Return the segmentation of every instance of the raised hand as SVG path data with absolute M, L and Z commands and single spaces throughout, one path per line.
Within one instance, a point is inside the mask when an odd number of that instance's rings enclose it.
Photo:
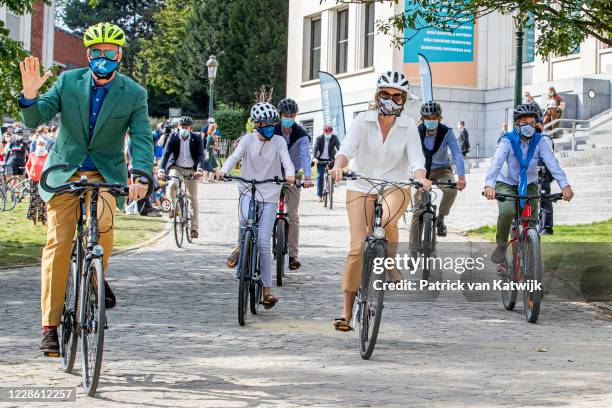
M 23 94 L 26 99 L 34 99 L 38 96 L 38 91 L 46 81 L 52 74 L 51 71 L 47 71 L 42 77 L 40 73 L 40 63 L 38 57 L 28 56 L 20 64 L 20 69 L 22 78 Z

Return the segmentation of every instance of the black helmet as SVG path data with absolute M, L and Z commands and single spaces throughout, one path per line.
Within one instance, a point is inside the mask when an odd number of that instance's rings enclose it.
M 442 113 L 442 109 L 439 103 L 438 103 L 434 101 L 428 101 L 423 104 L 420 109 L 420 113 L 422 116 L 435 115 L 441 115 Z
M 295 100 L 294 100 L 290 98 L 287 98 L 280 100 L 277 106 L 277 111 L 278 109 L 279 114 L 285 113 L 290 114 L 297 114 L 299 110 L 298 105 Z
M 179 119 L 179 125 L 183 125 L 192 126 L 194 122 L 192 118 L 188 116 L 184 116 Z
M 517 106 L 514 110 L 513 115 L 513 120 L 516 121 L 523 117 L 528 116 L 532 116 L 537 118 L 541 115 L 541 111 L 537 103 L 533 105 L 530 101 L 529 103 L 521 104 Z

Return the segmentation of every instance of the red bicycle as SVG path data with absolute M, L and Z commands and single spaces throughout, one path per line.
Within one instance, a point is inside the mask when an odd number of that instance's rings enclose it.
M 501 202 L 511 199 L 515 202 L 515 214 L 512 224 L 510 238 L 508 246 L 512 248 L 511 259 L 507 258 L 498 265 L 498 273 L 502 281 L 502 301 L 506 310 L 513 310 L 516 302 L 519 287 L 522 287 L 525 319 L 530 323 L 534 323 L 538 320 L 541 302 L 543 297 L 542 280 L 542 265 L 540 241 L 540 236 L 538 230 L 538 220 L 533 218 L 533 206 L 531 200 L 550 199 L 553 203 L 561 199 L 563 194 L 559 193 L 544 195 L 516 195 L 497 193 L 495 198 Z M 521 209 L 521 200 L 528 200 L 525 204 Z

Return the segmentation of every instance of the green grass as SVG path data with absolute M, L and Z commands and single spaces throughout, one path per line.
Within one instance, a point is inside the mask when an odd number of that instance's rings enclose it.
M 545 235 L 541 237 L 543 243 L 552 242 L 560 243 L 575 242 L 612 242 L 612 219 L 607 221 L 578 225 L 556 225 L 554 228 L 554 235 Z M 468 235 L 484 239 L 491 241 L 495 241 L 496 226 L 484 226 L 479 228 L 468 231 Z
M 28 204 L 27 199 L 11 211 L 0 212 L 0 267 L 6 267 L 39 263 L 43 247 L 46 241 L 46 227 L 39 224 L 33 226 L 31 221 L 26 218 Z M 164 227 L 164 218 L 155 218 L 135 216 L 128 216 L 124 214 L 119 214 L 114 217 L 115 227 L 115 250 L 120 250 L 145 241 L 160 232 Z

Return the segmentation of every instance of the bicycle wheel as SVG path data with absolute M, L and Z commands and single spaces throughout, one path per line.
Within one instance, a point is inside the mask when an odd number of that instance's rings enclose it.
M 171 204 L 170 200 L 169 200 L 165 197 L 164 196 L 161 200 L 161 208 L 162 212 L 166 213 L 170 211 L 172 207 Z
M 17 199 L 17 195 L 10 186 L 6 185 L 3 185 L 2 189 L 4 193 L 5 199 L 5 203 L 3 207 L 5 211 L 9 211 L 15 208 L 16 205 L 18 201 Z
M 328 186 L 329 204 L 329 208 L 330 210 L 333 209 L 333 204 L 334 186 L 333 181 L 330 174 L 329 176 L 328 174 Z
M 251 281 L 249 289 L 249 297 L 250 295 L 249 301 L 250 309 L 252 314 L 255 315 L 257 314 L 262 298 L 262 286 L 260 282 Z
M 328 202 L 328 190 L 329 192 L 328 184 L 328 180 L 327 176 L 325 177 L 324 178 L 324 185 L 322 194 L 323 196 L 323 203 L 325 208 L 327 208 Z
M 60 354 L 62 361 L 63 370 L 68 373 L 71 373 L 74 365 L 78 342 L 77 311 L 78 302 L 80 271 L 79 264 L 83 258 L 77 251 L 78 246 L 75 240 L 71 253 L 71 259 L 65 294 L 64 307 L 58 332 L 59 336 Z
M 244 326 L 246 323 L 247 308 L 250 285 L 250 270 L 252 250 L 252 232 L 247 230 L 244 234 L 239 257 L 239 288 L 238 311 L 238 320 L 240 325 Z
M 82 325 L 81 337 L 82 365 L 82 379 L 83 385 L 88 396 L 93 396 L 96 391 L 100 375 L 102 361 L 104 340 L 104 334 L 106 326 L 105 303 L 105 293 L 103 269 L 101 258 L 94 258 L 87 266 L 88 270 L 85 281 L 81 285 L 80 309 L 80 321 Z
M 535 229 L 529 227 L 525 239 L 522 244 L 524 257 L 523 268 L 523 283 L 527 283 L 532 282 L 536 284 L 542 285 L 542 268 L 540 246 L 540 239 L 539 235 Z M 543 291 L 535 288 L 530 292 L 528 285 L 523 291 L 524 314 L 528 322 L 533 323 L 537 322 L 539 315 Z
M 0 211 L 5 211 L 6 205 L 6 197 L 4 191 L 4 190 L 2 187 L 2 185 L 0 185 Z
M 434 249 L 435 244 L 433 240 L 433 235 L 435 235 L 435 230 L 433 227 L 433 213 L 427 212 L 423 214 L 422 218 L 421 245 L 423 253 L 424 258 L 422 276 L 422 280 L 429 280 L 431 272 L 428 261 L 427 261 L 432 254 Z
M 273 243 L 274 255 L 276 262 L 276 280 L 277 286 L 282 286 L 285 266 L 285 219 L 277 219 L 276 224 L 274 230 L 273 239 Z
M 509 285 L 514 282 L 520 271 L 520 254 L 518 241 L 512 241 L 512 258 L 509 263 L 506 257 L 504 268 L 500 273 L 502 280 L 502 285 L 508 284 Z M 502 290 L 501 294 L 502 296 L 502 301 L 505 309 L 510 311 L 514 309 L 517 298 L 517 289 L 510 289 L 508 290 Z
M 175 241 L 178 247 L 181 248 L 183 243 L 184 238 L 183 217 L 184 217 L 183 210 L 183 203 L 182 199 L 176 199 L 174 206 L 175 212 L 173 222 Z
M 359 304 L 358 310 L 359 326 L 359 346 L 362 359 L 369 359 L 373 352 L 376 342 L 382 315 L 384 295 L 384 290 L 374 290 L 374 282 L 378 280 L 386 282 L 386 270 L 381 274 L 375 274 L 373 271 L 373 263 L 375 258 L 386 258 L 386 251 L 382 244 L 375 244 L 376 246 L 367 248 L 364 254 L 364 260 L 361 287 L 357 296 Z
M 184 205 L 183 214 L 185 215 L 184 222 L 184 226 L 185 234 L 189 243 L 193 243 L 193 239 L 191 236 L 192 223 L 191 219 L 191 215 L 190 204 L 189 200 L 185 200 L 184 202 L 183 200 Z

